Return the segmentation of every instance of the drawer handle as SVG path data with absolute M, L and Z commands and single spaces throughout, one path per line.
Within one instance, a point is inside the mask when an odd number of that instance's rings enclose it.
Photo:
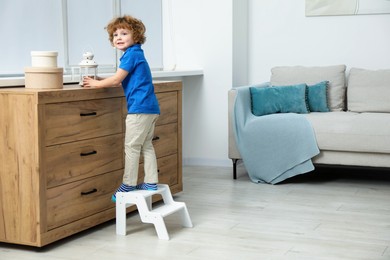
M 80 116 L 94 116 L 98 114 L 95 112 L 91 112 L 89 113 L 80 113 Z
M 95 150 L 90 152 L 84 153 L 80 153 L 80 156 L 88 156 L 92 155 L 97 154 L 97 150 L 96 152 Z
M 156 137 L 153 137 L 152 141 L 156 141 L 160 139 L 160 137 L 158 136 L 154 136 Z
M 91 190 L 86 192 L 81 192 L 81 194 L 82 196 L 91 194 L 97 192 L 97 189 L 95 188 Z

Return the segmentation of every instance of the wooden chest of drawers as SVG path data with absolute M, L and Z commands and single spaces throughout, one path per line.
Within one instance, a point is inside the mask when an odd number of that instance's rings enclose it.
M 115 204 L 109 199 L 122 180 L 124 164 L 123 144 L 125 128 L 124 121 L 127 113 L 126 104 L 121 87 L 98 89 L 84 89 L 76 85 L 70 85 L 61 90 L 45 90 L 20 88 L 0 89 L 0 160 L 0 242 L 15 243 L 40 247 L 109 220 L 115 218 Z M 156 124 L 154 144 L 158 161 L 159 181 L 170 185 L 172 193 L 182 192 L 181 133 L 181 81 L 170 82 L 155 82 L 155 87 L 161 110 L 161 114 Z M 143 168 L 140 164 L 139 182 L 143 181 Z

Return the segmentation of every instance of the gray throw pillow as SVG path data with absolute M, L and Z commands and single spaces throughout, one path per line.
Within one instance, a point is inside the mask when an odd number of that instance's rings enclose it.
M 390 112 L 390 69 L 382 70 L 371 70 L 356 68 L 352 68 L 349 73 L 348 86 L 348 110 L 355 112 Z

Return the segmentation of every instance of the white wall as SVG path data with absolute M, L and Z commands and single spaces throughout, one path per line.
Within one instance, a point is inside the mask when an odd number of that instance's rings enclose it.
M 227 91 L 235 84 L 241 84 L 247 79 L 252 84 L 269 80 L 271 67 L 279 65 L 324 65 L 345 64 L 349 67 L 361 67 L 371 69 L 390 68 L 390 30 L 390 14 L 382 15 L 370 15 L 323 17 L 305 17 L 305 0 L 248 0 L 248 40 L 243 42 L 248 54 L 246 75 L 239 77 L 236 70 L 243 61 L 234 57 L 233 35 L 245 35 L 245 33 L 233 33 L 233 13 L 238 10 L 239 0 L 164 0 L 172 4 L 172 27 L 175 35 L 173 42 L 176 51 L 174 56 L 169 51 L 164 53 L 164 61 L 168 67 L 175 63 L 179 67 L 203 67 L 204 77 L 190 77 L 184 79 L 183 114 L 183 164 L 232 166 L 227 156 Z M 236 20 L 234 28 L 242 28 L 243 22 Z M 234 66 L 236 73 L 232 72 Z
M 265 1 L 249 0 L 249 58 L 249 78 L 250 83 L 269 80 L 270 70 L 273 66 L 284 65 L 323 65 L 346 64 L 348 70 L 352 67 L 360 67 L 369 69 L 390 68 L 390 32 L 389 28 L 390 22 L 390 14 L 372 15 L 305 17 L 305 0 L 271 0 Z
M 200 76 L 184 78 L 183 86 L 183 164 L 218 165 L 230 165 L 227 156 L 227 90 L 231 87 L 232 77 L 232 7 L 231 0 L 167 0 L 167 4 L 171 4 L 172 10 L 167 12 L 172 14 L 172 25 L 165 29 L 173 32 L 175 54 L 165 46 L 164 59 L 166 67 L 171 67 L 176 63 L 177 68 L 196 67 L 203 67 L 204 75 Z M 173 45 L 169 38 L 164 39 L 164 44 Z

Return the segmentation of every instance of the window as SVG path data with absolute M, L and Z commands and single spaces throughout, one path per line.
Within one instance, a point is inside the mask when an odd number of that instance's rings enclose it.
M 107 33 L 105 27 L 110 20 L 115 16 L 114 4 L 110 1 L 82 0 L 66 0 L 63 7 L 66 11 L 64 19 L 64 24 L 66 24 L 64 35 L 68 37 L 65 40 L 66 47 L 65 52 L 67 60 L 65 62 L 65 67 L 78 65 L 82 58 L 82 54 L 87 51 L 91 51 L 95 56 L 94 58 L 101 68 L 106 68 L 110 66 L 115 68 L 115 51 L 109 42 Z
M 30 51 L 35 50 L 56 50 L 63 49 L 62 14 L 61 10 L 62 6 L 61 1 L 39 0 L 30 1 L 26 0 L 2 0 L 0 3 L 0 32 L 2 40 L 0 42 L 0 74 L 5 75 L 20 75 L 24 73 L 24 67 L 31 65 L 31 58 Z M 60 53 L 59 62 L 63 57 L 63 53 Z
M 64 76 L 72 74 L 71 68 L 78 65 L 82 58 L 83 51 L 92 51 L 95 55 L 95 59 L 98 64 L 99 73 L 114 72 L 119 58 L 121 54 L 116 52 L 109 42 L 105 26 L 113 17 L 125 14 L 133 15 L 143 21 L 147 29 L 146 34 L 147 40 L 143 48 L 152 69 L 157 70 L 162 69 L 162 0 L 109 0 L 105 1 L 87 0 L 80 1 L 76 0 L 0 0 L 0 32 L 2 36 L 0 43 L 0 86 L 13 85 L 2 79 L 24 77 L 24 68 L 31 66 L 31 51 L 55 51 L 59 53 L 57 61 L 59 67 L 64 67 Z

